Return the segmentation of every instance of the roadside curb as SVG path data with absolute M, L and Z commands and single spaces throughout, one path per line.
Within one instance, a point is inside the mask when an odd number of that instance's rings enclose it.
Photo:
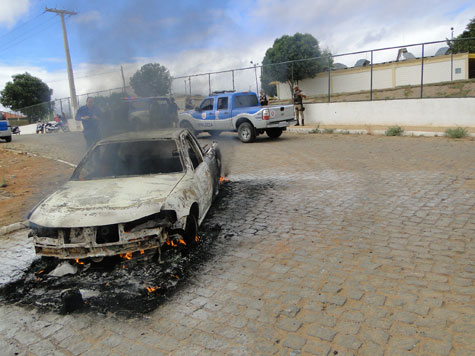
M 24 151 L 20 149 L 9 148 L 5 148 L 5 150 L 10 151 L 15 153 L 24 154 L 34 157 L 38 157 L 47 159 L 55 161 L 69 166 L 76 169 L 77 165 L 63 160 L 50 157 L 46 156 L 43 156 L 38 154 L 25 151 Z
M 337 134 L 354 134 L 365 135 L 369 134 L 378 135 L 385 135 L 386 130 L 370 130 L 362 129 L 358 130 L 352 129 L 348 130 L 342 129 L 335 129 L 331 132 L 325 132 L 325 129 L 320 129 L 316 127 L 288 127 L 286 131 L 293 133 L 308 134 L 312 133 L 319 134 L 317 133 L 324 134 L 334 133 Z M 404 131 L 401 136 L 414 136 L 437 137 L 446 137 L 444 132 L 422 131 Z M 475 133 L 469 133 L 467 137 L 475 137 Z
M 24 221 L 11 224 L 6 226 L 0 227 L 0 236 L 6 235 L 13 232 L 26 228 L 30 225 L 29 224 L 28 220 L 24 220 Z

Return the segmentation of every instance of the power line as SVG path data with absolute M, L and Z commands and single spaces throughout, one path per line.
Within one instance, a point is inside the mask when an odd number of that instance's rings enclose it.
M 49 29 L 55 25 L 52 21 L 55 18 L 53 17 L 46 22 L 41 25 L 47 25 L 45 26 L 37 26 L 29 31 L 22 34 L 21 34 L 18 38 L 12 39 L 9 44 L 8 40 L 3 46 L 0 46 L 0 53 L 5 51 L 6 50 L 16 46 L 21 43 L 29 39 L 30 39 L 36 35 L 45 31 Z
M 23 28 L 24 27 L 46 13 L 46 11 L 43 11 L 43 12 L 31 19 L 14 28 L 11 30 L 0 36 L 0 39 L 11 34 L 16 31 Z
M 104 75 L 109 74 L 117 73 L 120 71 L 118 70 L 114 71 L 104 72 L 99 73 L 95 73 L 88 75 L 79 77 L 75 77 L 75 79 L 82 79 L 91 77 Z M 59 82 L 65 81 L 68 79 L 57 79 L 59 80 L 49 81 L 48 80 L 47 84 Z

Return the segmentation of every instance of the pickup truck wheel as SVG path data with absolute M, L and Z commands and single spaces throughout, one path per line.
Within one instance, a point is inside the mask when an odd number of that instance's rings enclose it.
M 238 136 L 240 140 L 244 143 L 249 143 L 254 142 L 256 137 L 256 133 L 254 128 L 253 125 L 247 122 L 243 122 L 238 128 Z
M 184 239 L 187 245 L 192 245 L 196 242 L 195 237 L 197 236 L 198 230 L 198 225 L 196 217 L 192 214 L 191 214 L 186 217 L 186 219 L 184 237 Z
M 6 142 L 11 142 L 12 141 L 12 137 L 10 136 L 5 138 Z
M 283 131 L 281 128 L 271 128 L 273 129 L 268 129 L 267 128 L 266 133 L 270 138 L 274 139 L 277 138 L 281 136 Z

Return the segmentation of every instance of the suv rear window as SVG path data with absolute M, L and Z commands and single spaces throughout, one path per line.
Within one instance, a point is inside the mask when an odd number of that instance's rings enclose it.
M 233 107 L 236 108 L 250 107 L 254 106 L 258 106 L 258 103 L 257 96 L 252 94 L 247 94 L 249 95 L 240 95 L 234 96 L 233 101 Z

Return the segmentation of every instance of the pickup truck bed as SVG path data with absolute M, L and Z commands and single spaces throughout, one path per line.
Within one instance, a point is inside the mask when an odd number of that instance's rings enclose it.
M 204 131 L 208 132 L 212 135 L 217 135 L 221 132 L 228 131 L 238 132 L 239 139 L 244 143 L 253 142 L 258 135 L 265 133 L 271 138 L 278 138 L 288 126 L 295 124 L 293 105 L 271 106 L 260 106 L 257 95 L 252 92 L 224 92 L 218 94 L 207 96 L 198 107 L 193 110 L 183 112 L 179 114 L 179 126 L 190 130 L 197 134 Z

